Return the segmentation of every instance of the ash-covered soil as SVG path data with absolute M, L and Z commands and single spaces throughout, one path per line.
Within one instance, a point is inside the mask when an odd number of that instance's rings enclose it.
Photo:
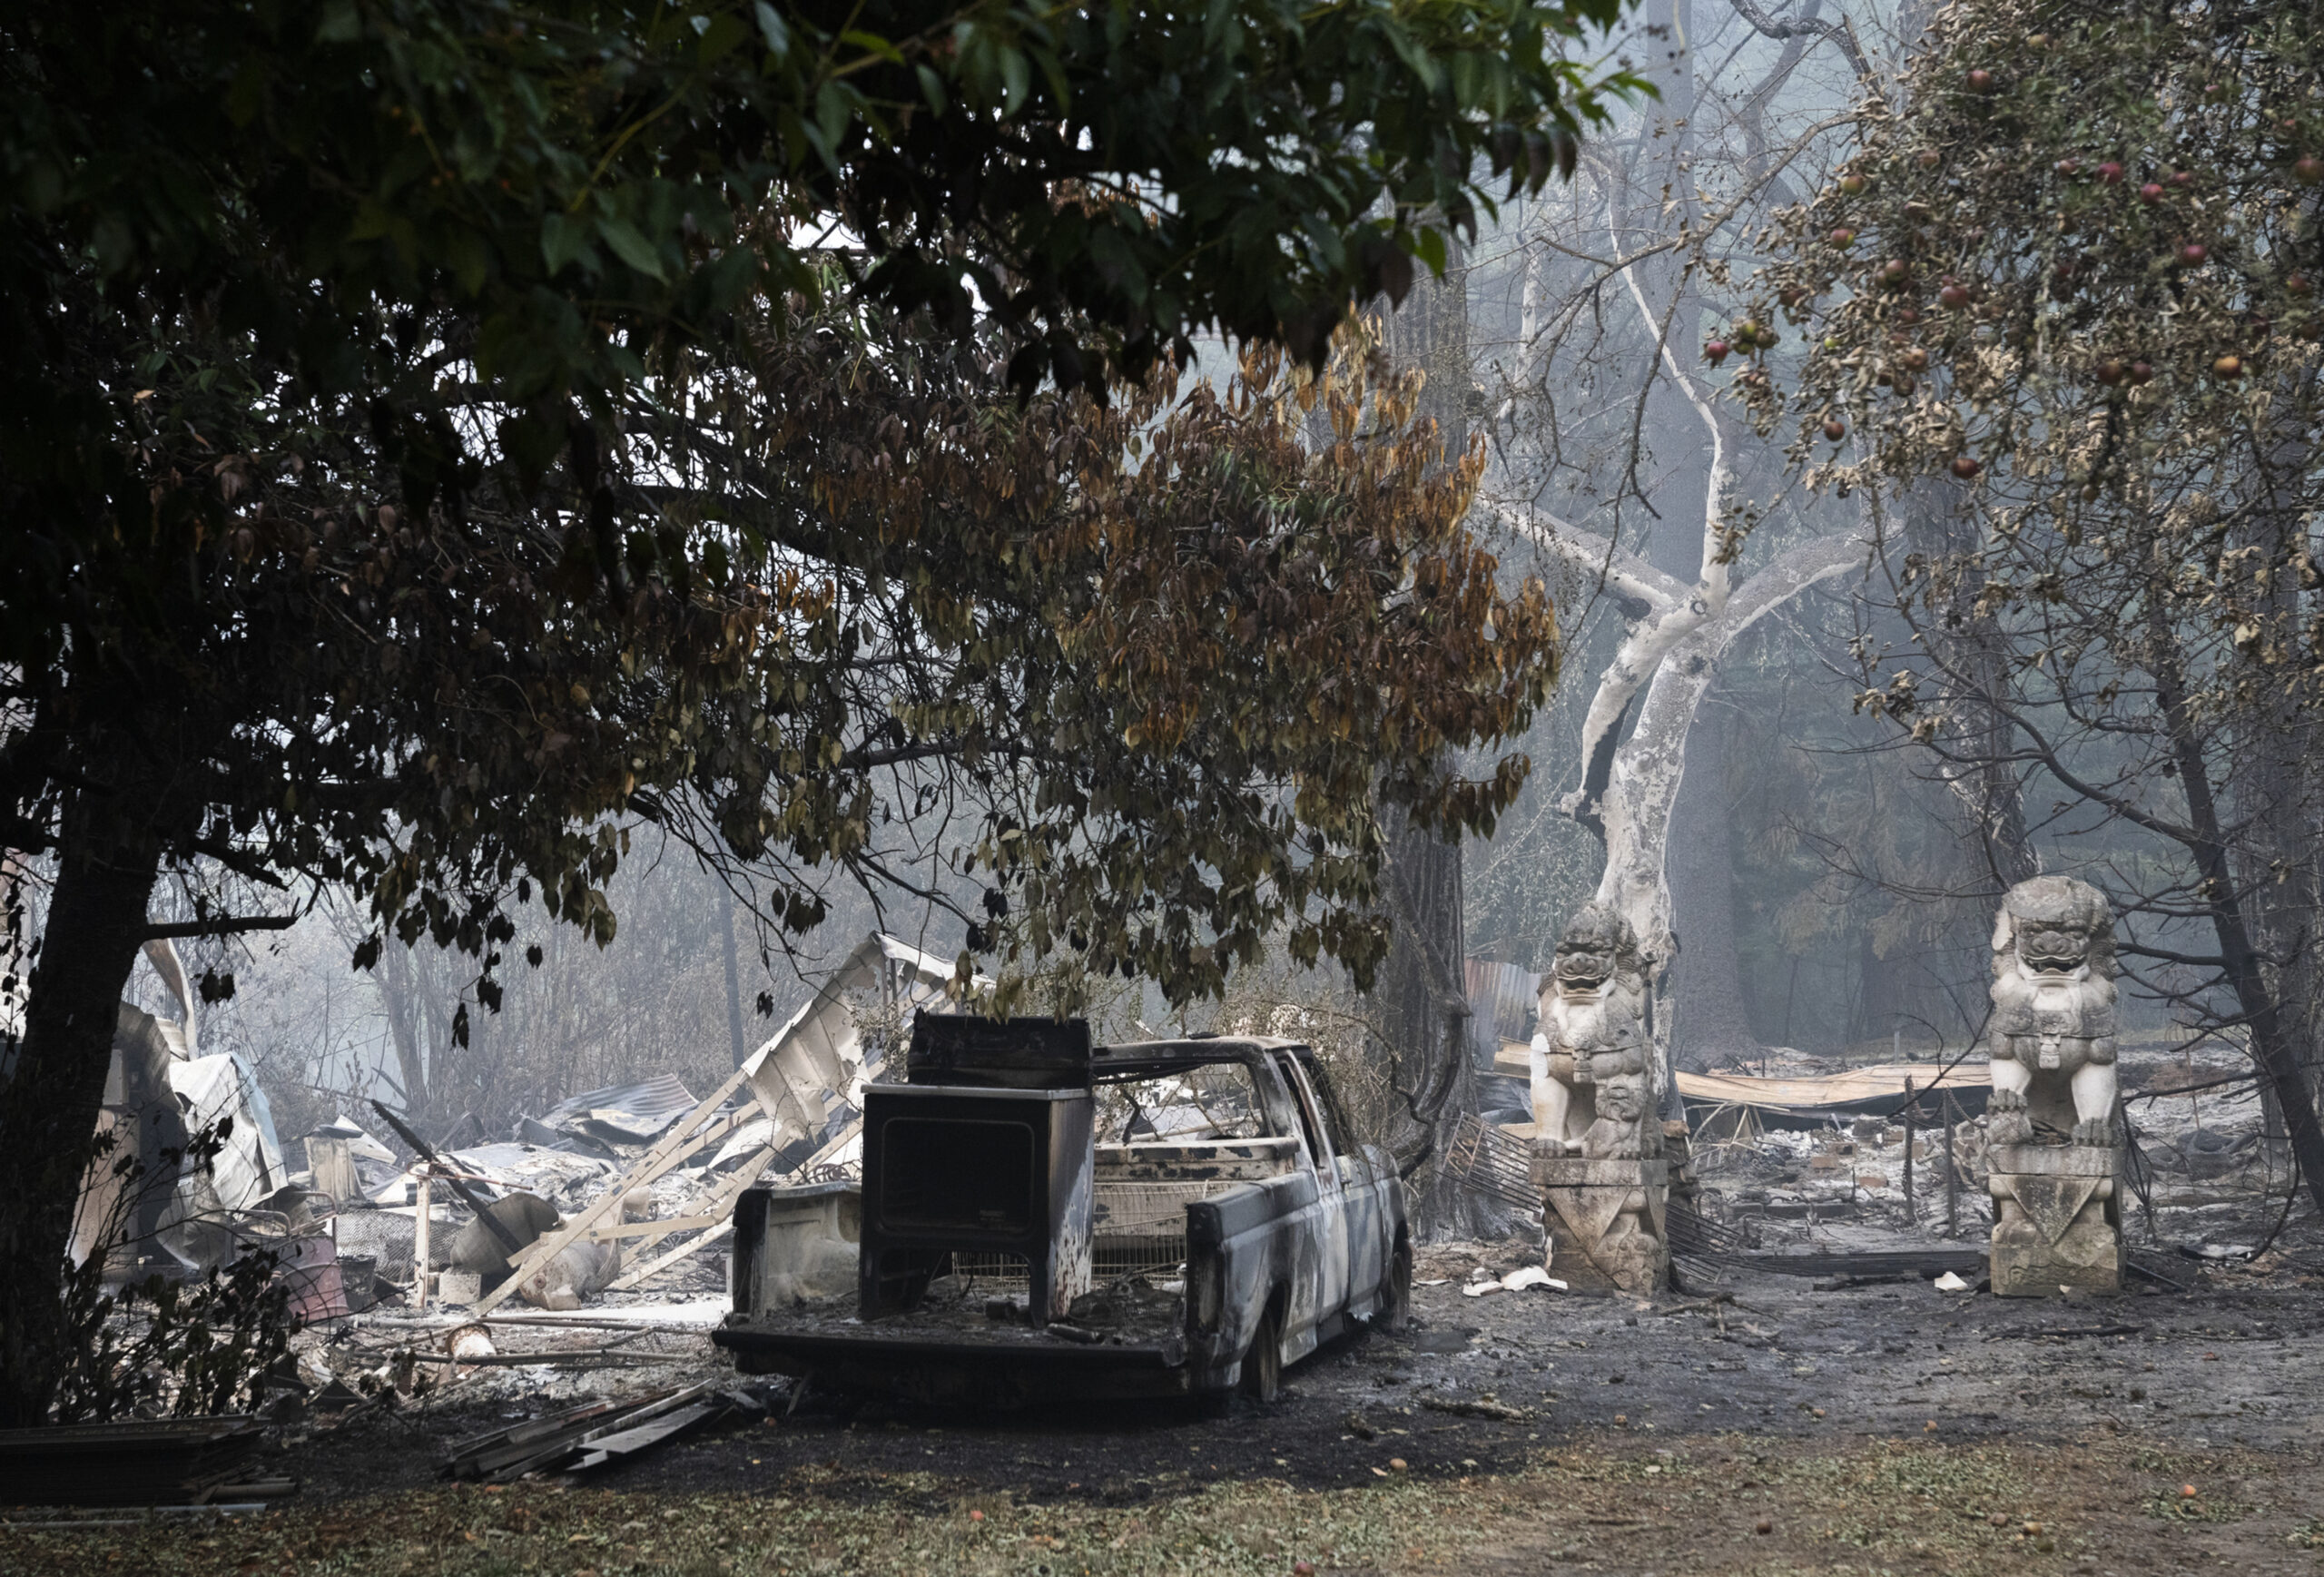
M 1423 1253 L 1413 1331 L 1354 1335 L 1289 1370 L 1282 1401 L 1205 1419 L 1180 1404 L 1105 1404 L 980 1414 L 811 1394 L 788 1415 L 729 1424 L 587 1481 L 621 1491 L 773 1494 L 804 1474 L 823 1488 L 878 1498 L 892 1476 L 934 1474 L 958 1491 L 996 1490 L 1024 1503 L 1079 1499 L 1118 1506 L 1250 1477 L 1319 1490 L 1375 1482 L 1384 1473 L 1456 1480 L 1515 1471 L 1565 1443 L 1633 1444 L 1644 1453 L 1705 1436 L 1757 1435 L 1797 1444 L 1872 1437 L 1956 1442 L 2064 1442 L 2119 1434 L 2194 1450 L 2314 1451 L 2324 1397 L 2324 1243 L 2312 1227 L 2256 1267 L 2174 1267 L 2197 1285 L 2184 1293 L 2145 1287 L 2116 1297 L 2025 1301 L 1937 1292 L 1925 1280 L 1818 1290 L 1807 1279 L 1738 1274 L 1712 1289 L 1646 1300 L 1590 1298 L 1538 1290 L 1463 1296 L 1472 1266 L 1504 1271 L 1527 1262 L 1525 1244 L 1456 1246 Z M 668 1364 L 542 1382 L 536 1371 L 479 1371 L 426 1403 L 370 1411 L 340 1429 L 294 1430 L 282 1444 L 279 1470 L 301 1477 L 308 1503 L 430 1483 L 449 1441 L 597 1390 L 629 1394 L 728 1373 L 702 1336 L 655 1336 Z

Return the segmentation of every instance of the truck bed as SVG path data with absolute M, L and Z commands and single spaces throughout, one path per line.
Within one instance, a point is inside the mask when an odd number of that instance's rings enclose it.
M 753 1371 L 820 1375 L 840 1385 L 882 1389 L 930 1401 L 1022 1402 L 1047 1395 L 1177 1395 L 1187 1390 L 1184 1297 L 1177 1286 L 1131 1276 L 1076 1300 L 1071 1319 L 1035 1327 L 1023 1317 L 1021 1285 L 1013 1299 L 1000 1284 L 947 1276 L 935 1283 L 918 1307 L 866 1321 L 843 1302 L 803 1305 L 763 1319 L 735 1315 L 713 1338 Z

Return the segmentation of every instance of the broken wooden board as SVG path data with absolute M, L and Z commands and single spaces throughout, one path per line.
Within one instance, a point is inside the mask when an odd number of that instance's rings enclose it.
M 195 1503 L 211 1494 L 218 1486 L 246 1478 L 261 1439 L 258 1420 L 243 1415 L 216 1417 L 66 1424 L 0 1431 L 0 1503 L 35 1505 L 133 1505 Z
M 515 1266 L 509 1276 L 478 1300 L 474 1312 L 485 1315 L 519 1289 L 525 1281 L 567 1247 L 579 1241 L 607 1215 L 618 1209 L 624 1198 L 635 1188 L 646 1186 L 677 1165 L 682 1158 L 735 1127 L 750 1109 L 722 1116 L 719 1109 L 745 1079 L 744 1070 L 737 1069 L 685 1117 L 680 1119 L 630 1172 L 608 1188 L 596 1201 L 566 1221 L 565 1226 L 536 1241 Z
M 702 1236 L 629 1271 L 611 1283 L 611 1290 L 632 1290 L 731 1232 L 733 1209 L 739 1196 L 756 1181 L 773 1155 L 773 1148 L 765 1148 L 748 1159 L 694 1216 L 675 1222 L 638 1224 L 664 1228 L 646 1237 L 638 1246 L 640 1251 L 673 1233 L 695 1227 L 706 1227 Z

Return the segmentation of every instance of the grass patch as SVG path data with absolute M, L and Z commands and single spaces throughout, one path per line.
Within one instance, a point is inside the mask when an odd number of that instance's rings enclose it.
M 2194 1463 L 2168 1455 L 2139 1460 L 2119 1443 L 2031 1445 L 1874 1440 L 1816 1444 L 1699 1436 L 1668 1455 L 1625 1438 L 1543 1451 L 1517 1471 L 1461 1478 L 1389 1477 L 1344 1488 L 1300 1489 L 1273 1479 L 1215 1484 L 1128 1506 L 970 1492 L 939 1475 L 801 1468 L 755 1492 L 680 1494 L 521 1484 L 502 1491 L 454 1486 L 320 1507 L 295 1506 L 220 1527 L 39 1532 L 0 1529 L 0 1572 L 126 1571 L 146 1577 L 252 1577 L 261 1573 L 475 1573 L 475 1577 L 775 1574 L 970 1574 L 1014 1577 L 1281 1577 L 1305 1560 L 1323 1572 L 1427 1572 L 1494 1552 L 1582 1565 L 1688 1564 L 1691 1569 L 1754 1573 L 1901 1571 L 2019 1574 L 2032 1557 L 2056 1558 L 2095 1549 L 2102 1534 L 2133 1547 L 2163 1473 L 2174 1495 Z M 2239 1501 L 2195 1497 L 2198 1511 L 2160 1513 L 2179 1523 L 2207 1523 L 2250 1512 Z M 2201 1459 L 2216 1474 L 2275 1472 L 2282 1464 L 2240 1456 Z M 2324 1537 L 2312 1519 L 2290 1542 L 2314 1549 Z

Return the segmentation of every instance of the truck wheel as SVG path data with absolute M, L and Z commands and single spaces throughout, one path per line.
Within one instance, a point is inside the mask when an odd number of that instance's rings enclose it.
M 1245 1395 L 1260 1404 L 1272 1404 L 1278 1399 L 1281 1389 L 1282 1323 L 1280 1314 L 1272 1306 L 1263 1316 L 1241 1366 L 1241 1387 Z
M 1384 1330 L 1400 1334 L 1408 1329 L 1411 1318 L 1413 1259 L 1409 1239 L 1399 1239 L 1392 1255 L 1376 1321 Z

